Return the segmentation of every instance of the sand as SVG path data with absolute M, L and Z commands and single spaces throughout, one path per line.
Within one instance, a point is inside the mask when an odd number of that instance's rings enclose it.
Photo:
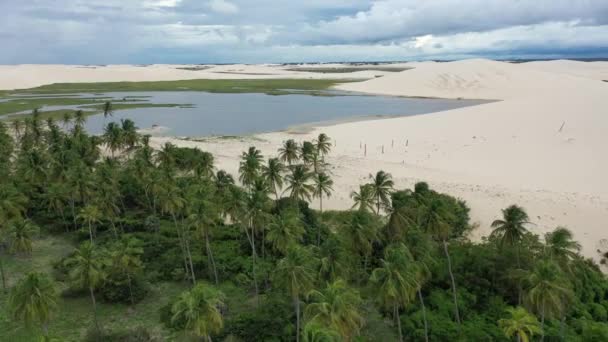
M 213 69 L 232 73 L 213 73 L 213 77 L 254 78 L 278 77 L 347 78 L 371 78 L 367 81 L 340 85 L 339 89 L 389 95 L 500 100 L 492 103 L 431 114 L 401 118 L 354 122 L 316 128 L 305 134 L 279 132 L 234 139 L 209 138 L 197 142 L 168 137 L 156 137 L 151 140 L 155 147 L 170 141 L 179 146 L 195 146 L 213 153 L 216 157 L 218 167 L 237 174 L 239 154 L 252 144 L 260 148 L 265 155 L 273 155 L 284 140 L 291 138 L 301 141 L 325 132 L 337 142 L 329 158 L 335 183 L 333 196 L 324 202 L 325 209 L 345 209 L 351 206 L 350 192 L 366 181 L 368 175 L 382 169 L 392 174 L 398 188 L 412 187 L 416 181 L 428 181 L 432 188 L 464 199 L 470 205 L 472 221 L 480 226 L 470 235 L 474 241 L 489 233 L 491 221 L 501 216 L 500 209 L 515 203 L 526 208 L 533 222 L 529 229 L 540 235 L 561 225 L 570 228 L 582 245 L 584 256 L 598 259 L 597 249 L 608 249 L 608 218 L 608 161 L 606 157 L 608 142 L 608 83 L 601 81 L 608 78 L 608 62 L 587 63 L 568 61 L 537 62 L 518 64 L 475 59 L 446 63 L 424 62 L 407 64 L 415 69 L 394 73 L 361 71 L 350 74 L 322 74 L 291 72 L 277 66 L 221 66 Z M 144 80 L 207 78 L 213 68 L 197 72 L 178 70 L 173 66 L 151 66 L 140 71 L 128 66 L 104 67 L 105 73 L 65 66 L 19 66 L 15 67 L 0 67 L 0 86 L 9 89 L 61 81 Z M 28 79 L 20 80 L 18 68 L 27 70 Z M 360 144 L 367 144 L 367 157 L 363 154 Z M 128 71 L 107 72 L 109 68 Z M 5 79 L 7 69 L 12 80 Z M 64 76 L 62 69 L 69 70 Z

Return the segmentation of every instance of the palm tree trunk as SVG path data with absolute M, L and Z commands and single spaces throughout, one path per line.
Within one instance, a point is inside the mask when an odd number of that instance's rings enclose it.
M 259 291 L 257 282 L 256 271 L 256 257 L 255 238 L 253 229 L 253 225 L 252 223 L 251 230 L 252 228 L 251 237 L 252 257 L 252 272 L 255 290 L 256 298 L 259 303 Z
M 128 284 L 129 288 L 130 300 L 133 307 L 135 305 L 133 293 L 132 288 L 132 280 L 130 275 L 127 271 L 126 273 L 128 280 Z
M 296 314 L 296 342 L 299 342 L 300 338 L 300 302 L 298 297 L 295 297 L 294 299 L 294 303 Z
M 448 245 L 446 240 L 443 240 L 444 253 L 445 253 L 448 263 L 448 269 L 450 276 L 452 285 L 453 299 L 455 307 L 455 312 L 456 320 L 459 325 L 461 324 L 460 316 L 458 306 L 457 297 L 456 286 L 454 276 L 452 270 L 451 260 L 448 249 Z
M 219 283 L 217 270 L 214 259 L 209 240 L 208 234 L 206 232 L 206 242 L 207 252 L 209 256 L 211 262 L 212 270 L 213 268 L 214 277 L 216 285 L 220 284 Z
M 518 305 L 522 306 L 522 290 L 521 281 L 518 281 Z M 518 243 L 516 250 L 516 257 L 517 261 L 518 269 L 521 269 L 520 256 L 520 246 Z
M 320 241 L 321 231 L 320 227 L 317 227 L 317 247 L 320 246 Z M 322 192 L 319 197 L 320 201 L 320 212 L 322 216 L 323 211 Z
M 398 333 L 399 339 L 400 342 L 403 342 L 403 338 L 402 333 L 401 323 L 399 315 L 399 310 L 398 305 L 395 301 L 393 308 L 393 317 L 397 324 Z
M 184 264 L 184 269 L 187 275 L 189 273 L 189 269 L 188 262 L 186 254 L 185 249 L 183 238 L 179 228 L 175 214 L 172 214 L 173 219 L 178 238 L 180 245 L 180 250 L 181 248 Z
M 3 290 L 6 294 L 7 290 L 7 283 L 4 268 L 3 262 L 3 258 L 1 254 L 2 252 L 2 250 L 0 250 L 0 276 L 2 280 Z
M 94 244 L 93 237 L 92 225 L 89 219 L 88 225 L 90 237 L 90 240 L 91 244 Z
M 97 312 L 96 301 L 93 289 L 92 287 L 89 287 L 89 290 L 93 306 L 93 310 L 94 322 L 98 335 L 99 335 L 100 331 L 101 331 L 99 325 L 97 316 Z
M 380 196 L 378 196 L 377 199 L 377 215 L 379 215 L 380 205 Z
M 541 311 L 541 342 L 545 341 L 544 340 L 545 334 L 544 326 L 545 320 L 545 303 L 543 299 L 543 301 Z
M 187 236 L 187 232 L 184 232 L 184 238 L 188 260 L 190 268 L 192 280 L 193 284 L 196 284 L 196 278 L 193 267 L 193 264 L 191 252 L 189 246 L 189 236 Z
M 418 294 L 421 305 L 423 315 L 423 319 L 425 331 L 425 341 L 427 342 L 429 341 L 428 332 L 428 324 L 426 315 L 426 311 L 424 301 L 421 290 L 421 289 L 420 285 L 418 289 Z

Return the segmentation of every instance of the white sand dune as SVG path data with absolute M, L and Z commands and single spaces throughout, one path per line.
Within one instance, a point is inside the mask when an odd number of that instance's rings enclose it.
M 583 246 L 583 254 L 597 258 L 597 248 L 607 246 L 608 198 L 608 83 L 600 81 L 608 78 L 608 62 L 587 63 L 568 61 L 537 62 L 518 64 L 475 59 L 446 63 L 424 62 L 406 64 L 415 68 L 398 73 L 356 72 L 358 76 L 371 79 L 364 82 L 342 84 L 338 89 L 390 95 L 499 100 L 492 103 L 431 114 L 392 119 L 355 122 L 317 128 L 306 134 L 273 133 L 240 139 L 209 139 L 204 142 L 187 141 L 174 138 L 154 137 L 151 142 L 157 147 L 169 140 L 179 146 L 196 146 L 216 154 L 218 168 L 237 173 L 239 154 L 252 144 L 268 155 L 274 155 L 281 142 L 289 138 L 300 140 L 311 139 L 323 131 L 336 140 L 336 145 L 328 161 L 333 165 L 335 192 L 331 199 L 323 202 L 325 208 L 343 209 L 351 206 L 349 193 L 365 182 L 368 175 L 382 169 L 392 174 L 398 187 L 411 187 L 416 181 L 425 180 L 436 190 L 449 193 L 466 200 L 472 209 L 471 218 L 480 225 L 472 237 L 476 239 L 488 234 L 490 223 L 500 216 L 500 209 L 516 202 L 527 209 L 534 224 L 529 229 L 540 234 L 561 225 L 572 229 Z M 218 66 L 204 71 L 177 70 L 174 66 L 153 66 L 134 70 L 134 66 L 110 66 L 100 70 L 58 66 L 34 66 L 0 67 L 0 88 L 10 89 L 59 82 L 209 78 L 336 77 L 353 78 L 353 74 L 321 74 L 287 71 L 281 66 Z M 365 157 L 359 144 L 366 144 L 368 153 Z

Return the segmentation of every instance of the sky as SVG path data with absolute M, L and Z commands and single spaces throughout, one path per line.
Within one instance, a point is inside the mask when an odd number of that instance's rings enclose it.
M 0 64 L 60 63 L 64 64 L 245 63 L 323 62 L 340 61 L 395 61 L 484 57 L 504 59 L 519 58 L 561 58 L 608 57 L 608 0 L 196 0 L 0 0 Z

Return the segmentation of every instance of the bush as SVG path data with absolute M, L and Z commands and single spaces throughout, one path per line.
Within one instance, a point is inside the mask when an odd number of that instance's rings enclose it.
M 117 342 L 159 342 L 164 340 L 155 332 L 151 332 L 147 329 L 143 327 L 138 327 L 133 329 L 119 330 L 112 331 L 112 330 L 102 330 L 98 332 L 96 328 L 93 327 L 88 330 L 84 340 L 86 342 L 108 341 Z
M 149 290 L 149 285 L 139 276 L 131 277 L 131 287 L 129 287 L 129 282 L 127 277 L 123 275 L 111 275 L 106 280 L 103 286 L 98 290 L 104 300 L 111 303 L 120 303 L 131 304 L 131 292 L 133 297 L 133 302 L 136 303 L 140 301 L 145 297 Z

